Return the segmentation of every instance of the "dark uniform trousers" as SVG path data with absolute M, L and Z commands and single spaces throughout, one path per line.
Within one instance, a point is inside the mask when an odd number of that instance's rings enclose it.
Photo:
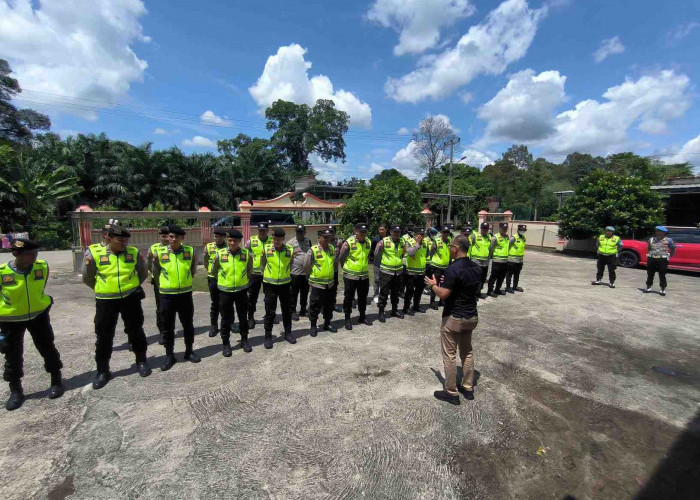
M 443 279 L 445 273 L 445 269 L 440 268 L 433 266 L 428 267 L 430 274 L 437 282 L 439 286 Z M 430 299 L 430 304 L 434 304 L 436 296 L 434 292 L 432 292 L 432 288 L 431 286 Z
M 408 311 L 411 306 L 411 301 L 414 310 L 418 310 L 425 282 L 424 281 L 425 275 L 423 274 L 419 275 L 409 274 L 407 276 L 406 289 L 404 299 L 404 311 Z
M 480 283 L 479 292 L 480 294 L 483 288 L 483 287 L 487 280 L 488 275 L 489 267 L 488 265 L 484 266 L 480 266 L 481 268 L 481 278 Z
M 344 276 L 344 296 L 343 307 L 346 319 L 350 318 L 352 310 L 353 302 L 356 292 L 357 294 L 357 305 L 360 318 L 365 319 L 367 300 L 370 285 L 369 278 L 359 279 L 349 279 Z
M 491 272 L 488 282 L 488 292 L 490 293 L 495 290 L 496 292 L 500 292 L 502 285 L 507 273 L 508 265 L 508 261 L 492 261 Z
M 514 288 L 518 287 L 520 274 L 523 266 L 523 262 L 508 262 L 507 268 L 506 281 L 506 287 L 509 288 L 511 287 L 511 279 L 512 281 L 512 287 Z
M 334 276 L 333 287 L 331 288 L 333 297 L 333 306 L 334 308 L 337 300 L 337 294 L 339 282 L 339 275 L 337 271 L 334 274 Z
M 596 281 L 600 281 L 603 277 L 606 265 L 608 269 L 609 281 L 612 285 L 616 279 L 617 255 L 598 255 L 597 262 L 597 268 Z
M 297 302 L 299 302 L 301 313 L 307 313 L 307 304 L 310 284 L 307 276 L 303 274 L 301 275 L 293 275 L 291 277 L 292 309 L 295 312 L 297 307 Z
M 265 335 L 271 334 L 275 318 L 278 298 L 282 314 L 284 332 L 290 332 L 292 327 L 291 316 L 292 312 L 291 305 L 291 284 L 275 285 L 267 283 L 263 283 L 265 310 L 264 325 Z
M 218 328 L 220 309 L 220 292 L 217 285 L 217 277 L 208 277 L 207 279 L 211 302 L 210 311 L 210 325 L 215 328 Z
M 221 312 L 221 336 L 223 344 L 230 344 L 230 337 L 231 327 L 234 321 L 236 311 L 239 320 L 241 339 L 247 339 L 249 330 L 247 318 L 248 316 L 248 289 L 235 292 L 227 292 L 219 291 L 219 309 Z
M 261 287 L 263 283 L 263 278 L 262 274 L 252 274 L 249 281 L 248 296 L 248 319 L 254 319 L 254 314 L 256 310 L 256 306 L 258 299 Z
M 144 318 L 141 302 L 141 296 L 143 292 L 138 289 L 125 298 L 117 299 L 96 299 L 95 329 L 96 333 L 96 349 L 95 358 L 98 371 L 103 372 L 109 371 L 109 363 L 111 358 L 116 327 L 120 314 L 124 323 L 124 327 L 129 341 L 135 354 L 137 363 L 146 361 L 147 342 L 143 328 Z M 164 329 L 168 324 L 164 323 Z M 161 295 L 161 299 L 165 296 Z
M 194 328 L 193 324 L 194 310 L 192 292 L 177 294 L 161 294 L 161 312 L 165 326 L 164 339 L 164 346 L 167 352 L 172 352 L 174 345 L 175 320 L 177 315 L 183 328 L 184 338 L 186 348 L 191 349 L 194 343 Z
M 665 289 L 667 285 L 666 275 L 668 267 L 668 259 L 664 258 L 648 258 L 646 286 L 649 288 L 653 285 L 655 273 L 658 272 L 659 276 L 660 288 Z
M 164 325 L 160 311 L 160 300 L 159 285 L 157 280 L 153 280 L 153 284 L 154 294 L 156 305 L 156 322 L 159 333 L 162 334 L 164 333 Z
M 324 321 L 327 325 L 331 321 L 335 305 L 335 298 L 334 287 L 332 286 L 329 288 L 323 288 L 311 287 L 309 309 L 309 318 L 312 325 L 316 325 L 319 315 L 322 310 Z
M 49 320 L 49 309 L 30 321 L 0 323 L 0 329 L 6 337 L 5 360 L 3 379 L 8 382 L 17 382 L 24 376 L 23 367 L 24 335 L 28 329 L 36 348 L 43 358 L 45 370 L 49 373 L 58 372 L 63 366 L 54 343 L 54 333 Z
M 378 302 L 378 307 L 379 311 L 383 311 L 386 307 L 389 296 L 391 297 L 392 312 L 398 310 L 400 282 L 401 280 L 400 273 L 396 275 L 391 275 L 380 271 L 380 290 Z

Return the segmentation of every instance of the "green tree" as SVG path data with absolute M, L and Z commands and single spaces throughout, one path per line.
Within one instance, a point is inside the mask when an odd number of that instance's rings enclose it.
M 525 182 L 529 193 L 533 200 L 533 205 L 534 211 L 533 216 L 533 220 L 538 220 L 538 211 L 541 198 L 545 187 L 552 177 L 551 172 L 553 165 L 541 157 L 527 165 L 527 173 L 525 177 Z
M 566 238 L 584 238 L 596 235 L 606 226 L 613 225 L 620 235 L 645 235 L 652 231 L 654 226 L 662 223 L 664 216 L 664 208 L 661 196 L 650 189 L 651 184 L 648 180 L 595 169 L 581 181 L 573 196 L 566 201 L 559 213 L 559 233 Z
M 6 60 L 0 58 L 0 139 L 25 143 L 32 137 L 32 130 L 48 130 L 51 124 L 50 120 L 47 116 L 30 109 L 18 109 L 13 105 L 9 101 L 22 91 L 17 79 L 11 77 L 12 70 Z
M 470 201 L 454 200 L 452 204 L 453 214 L 462 221 L 476 221 L 476 212 L 486 206 L 487 199 L 492 193 L 492 185 L 484 177 L 478 168 L 463 164 L 455 163 L 453 167 L 453 195 L 475 196 L 475 199 Z M 440 167 L 420 181 L 419 186 L 421 192 L 432 193 L 449 193 L 449 164 Z M 448 199 L 441 199 L 430 200 L 431 211 L 438 212 L 447 211 Z
M 604 168 L 605 163 L 605 159 L 601 157 L 594 157 L 589 154 L 584 154 L 576 152 L 567 155 L 567 156 L 563 163 L 566 178 L 575 186 L 585 177 L 594 170 Z

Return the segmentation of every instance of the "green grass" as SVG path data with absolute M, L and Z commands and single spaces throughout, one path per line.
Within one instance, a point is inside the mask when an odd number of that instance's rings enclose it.
M 209 291 L 208 287 L 206 270 L 198 269 L 197 272 L 193 278 L 193 291 L 200 291 L 207 292 Z

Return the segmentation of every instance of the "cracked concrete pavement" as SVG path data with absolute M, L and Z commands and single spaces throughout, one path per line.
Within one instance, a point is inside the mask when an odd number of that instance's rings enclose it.
M 521 280 L 526 292 L 479 302 L 479 325 L 474 335 L 475 365 L 479 373 L 475 400 L 456 407 L 434 400 L 432 392 L 441 387 L 442 369 L 438 337 L 439 311 L 421 315 L 310 338 L 308 319 L 295 323 L 298 345 L 276 342 L 271 352 L 262 348 L 262 324 L 251 332 L 254 350 L 249 355 L 236 348 L 232 358 L 221 357 L 220 339 L 207 337 L 209 295 L 196 293 L 196 347 L 204 362 L 195 365 L 182 361 L 182 337 L 175 340 L 180 362 L 170 371 L 142 379 L 137 375 L 119 323 L 112 365 L 116 378 L 100 391 L 92 391 L 94 302 L 92 292 L 70 273 L 55 272 L 48 289 L 56 301 L 51 313 L 68 389 L 63 399 L 45 399 L 49 379 L 28 335 L 25 341 L 25 392 L 30 396 L 22 408 L 12 413 L 0 410 L 0 497 L 5 499 L 238 498 L 564 498 L 630 498 L 643 486 L 697 409 L 700 401 L 699 275 L 670 273 L 668 297 L 640 293 L 646 273 L 640 269 L 619 269 L 616 289 L 590 286 L 595 264 L 594 260 L 529 251 Z M 151 289 L 144 303 L 150 362 L 155 369 L 163 359 L 163 347 L 157 346 Z M 676 377 L 656 372 L 655 366 L 676 370 Z M 370 306 L 371 319 L 376 319 L 376 307 Z

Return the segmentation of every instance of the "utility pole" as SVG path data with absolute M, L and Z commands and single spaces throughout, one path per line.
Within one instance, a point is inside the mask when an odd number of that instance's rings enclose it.
M 452 195 L 453 179 L 453 149 L 455 142 L 459 143 L 460 140 L 459 137 L 454 136 L 450 141 L 450 161 L 449 168 L 448 201 L 448 205 L 447 222 L 451 222 Z

